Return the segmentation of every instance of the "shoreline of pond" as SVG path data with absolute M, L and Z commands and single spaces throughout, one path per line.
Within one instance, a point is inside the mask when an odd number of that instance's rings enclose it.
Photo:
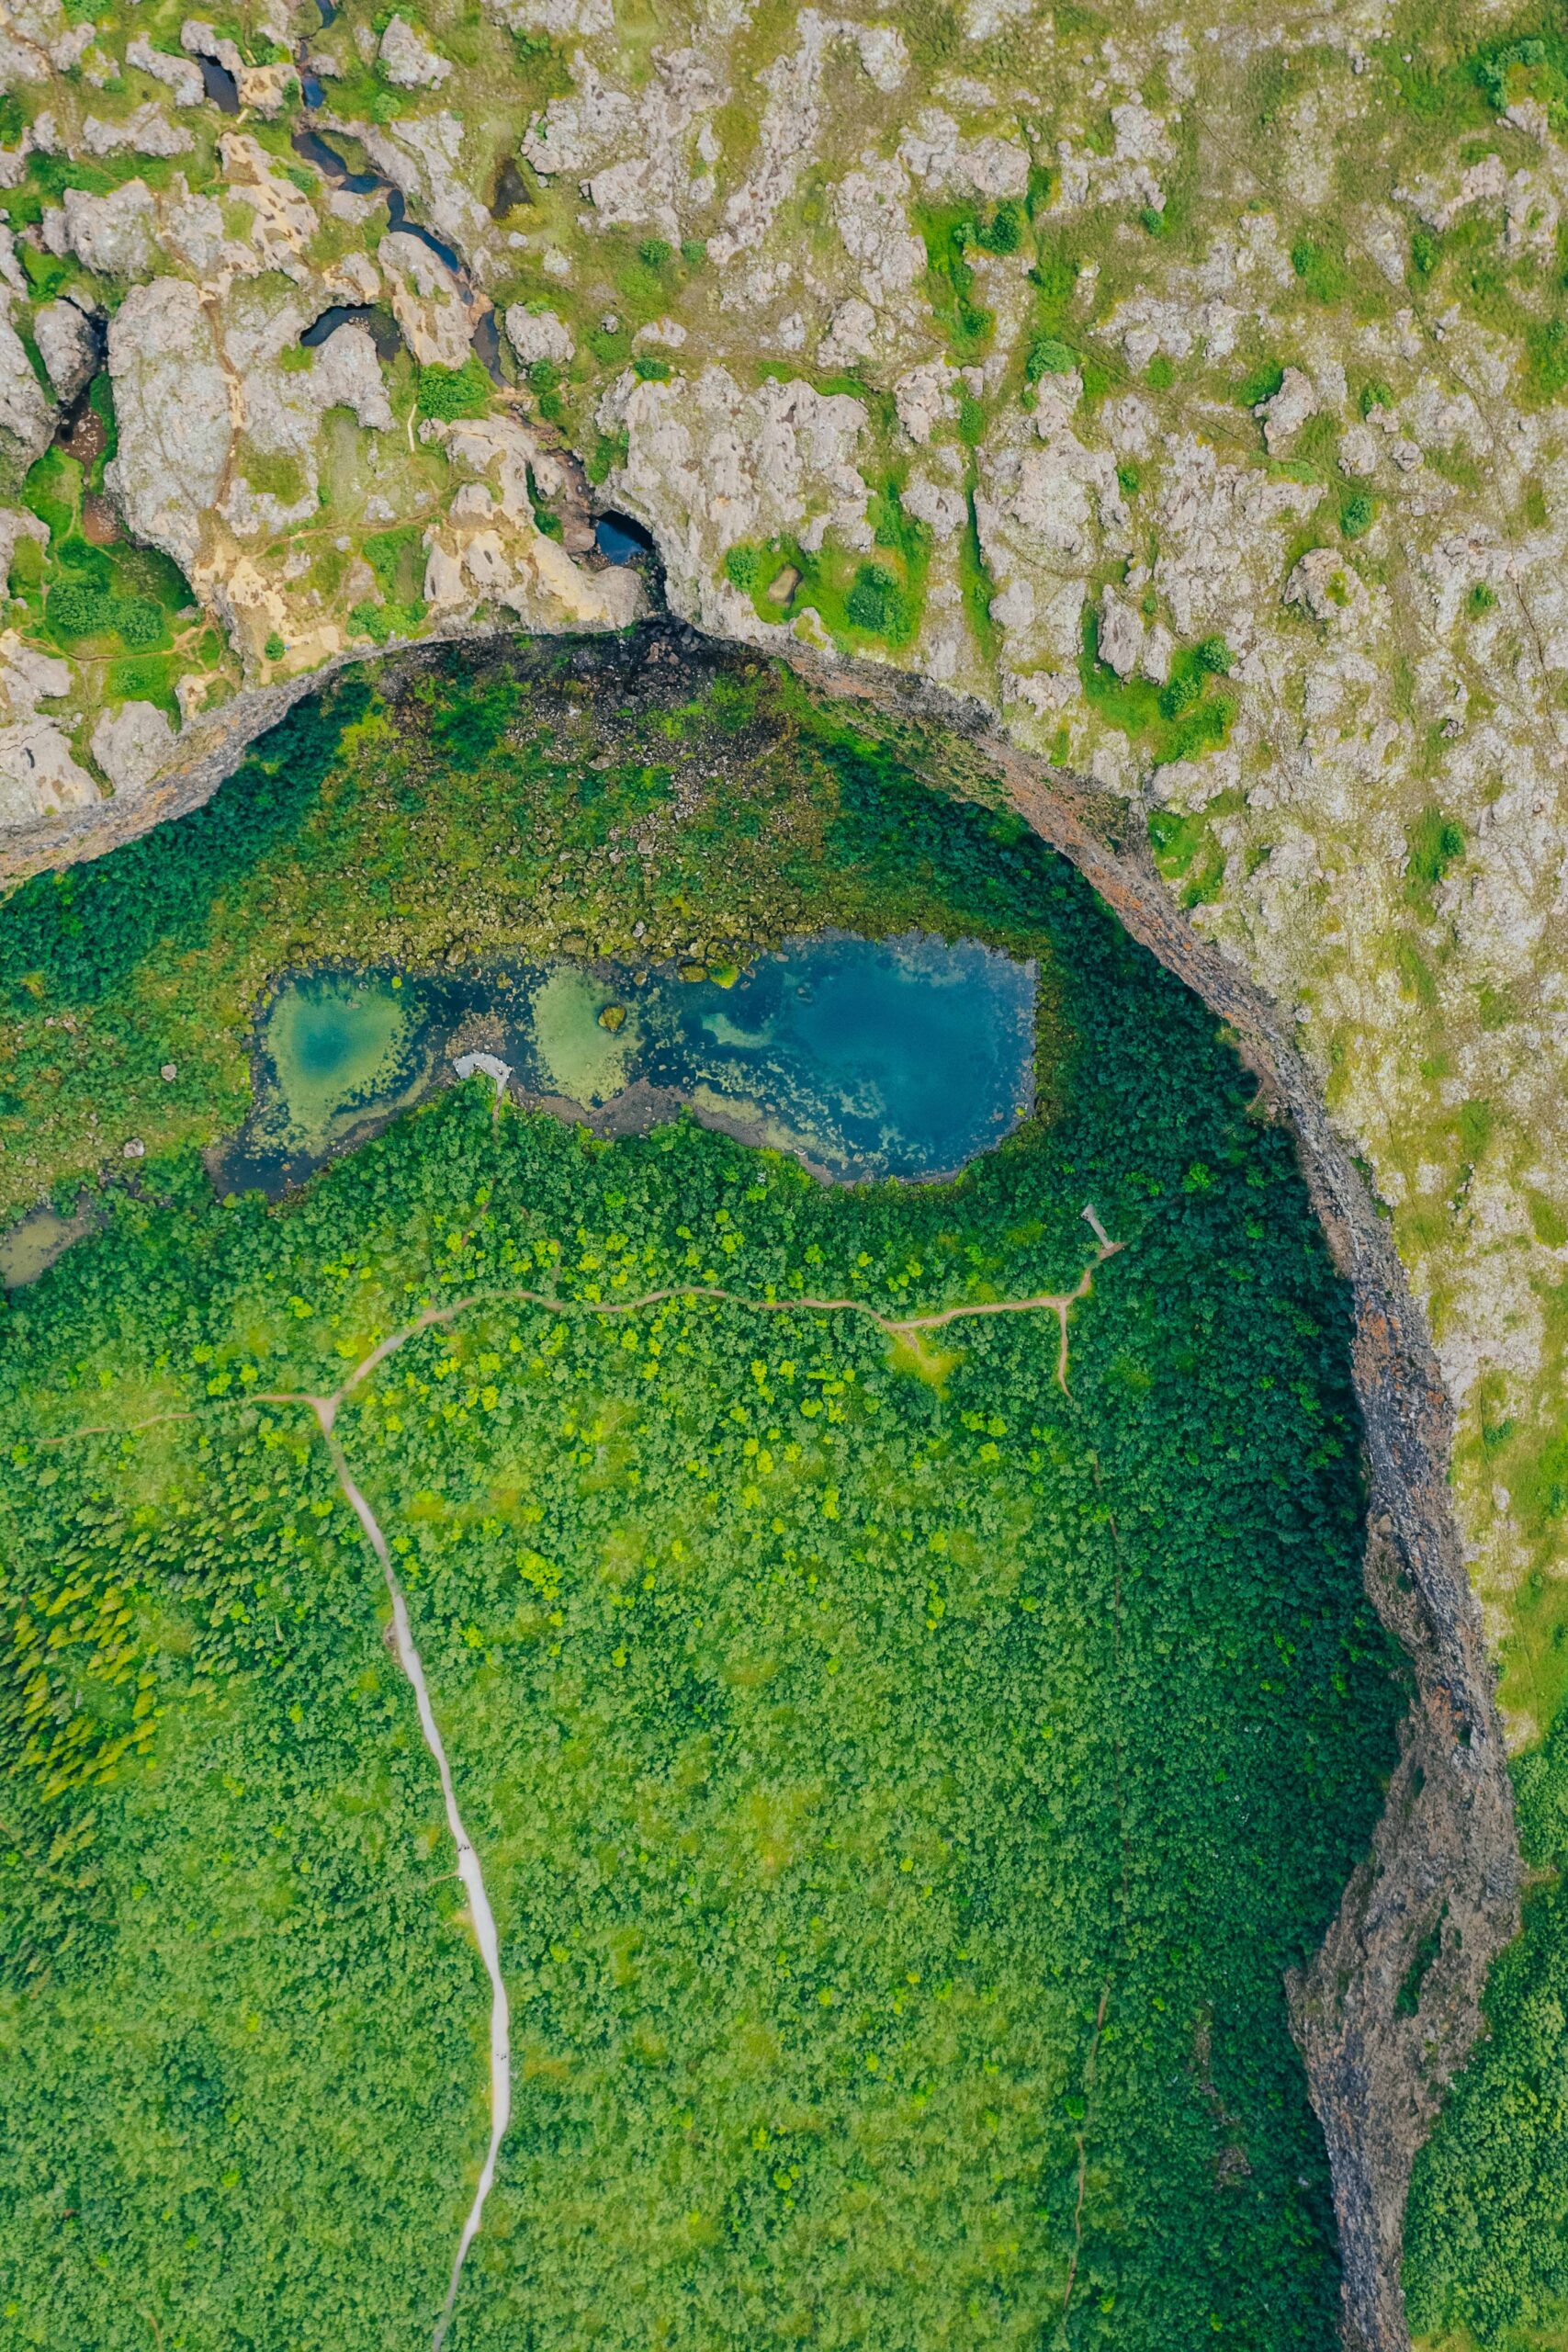
M 889 1182 L 938 1186 L 958 1182 L 980 1157 L 1031 1132 L 1042 1113 L 1036 1058 L 1042 1048 L 1038 959 L 1014 956 L 980 940 L 908 932 L 882 938 L 830 929 L 789 936 L 776 947 L 738 944 L 723 967 L 671 958 L 635 965 L 577 956 L 517 961 L 495 954 L 456 971 L 449 966 L 357 966 L 335 960 L 284 967 L 273 976 L 252 1009 L 248 1049 L 253 1108 L 242 1125 L 209 1142 L 200 1156 L 219 1199 L 258 1190 L 274 1204 L 295 1193 L 320 1170 L 366 1147 L 398 1119 L 482 1070 L 518 1108 L 552 1116 L 608 1141 L 642 1135 L 684 1116 L 750 1148 L 784 1152 L 823 1185 Z M 739 1012 L 759 975 L 772 968 L 785 976 L 857 949 L 866 961 L 901 963 L 964 994 L 967 1043 L 980 1027 L 972 992 L 977 979 L 1015 1030 L 1013 1068 L 992 1070 L 990 1133 L 982 1132 L 973 1112 L 955 1156 L 942 1164 L 890 1170 L 852 1166 L 817 1148 L 823 1136 L 788 1126 L 780 1105 L 738 1096 L 726 1101 L 699 1078 L 684 1083 L 630 1069 L 638 1016 L 652 999 L 712 1004 L 714 989 Z M 380 1094 L 335 1116 L 313 1147 L 265 1148 L 269 1118 L 276 1122 L 279 1079 L 267 1032 L 281 1005 L 310 991 L 372 994 L 404 999 L 414 1024 Z M 136 1163 L 100 1170 L 96 1185 L 83 1184 L 69 1213 L 51 1198 L 39 1202 L 0 1233 L 0 1290 L 17 1291 L 36 1280 L 76 1242 L 101 1228 L 112 1192 L 138 1190 Z M 619 1080 L 600 1099 L 587 1084 L 575 1091 L 524 1042 L 531 992 L 578 981 L 614 1015 L 596 1034 L 608 1069 L 619 1053 Z M 567 1045 L 580 1079 L 592 1076 L 578 1039 Z
M 683 1114 L 748 1147 L 784 1152 L 821 1183 L 953 1183 L 979 1158 L 1028 1129 L 1039 1114 L 1040 966 L 978 940 L 906 932 L 880 938 L 827 928 L 753 949 L 721 967 L 676 959 L 631 965 L 603 957 L 481 958 L 459 969 L 324 962 L 279 971 L 254 1010 L 250 1046 L 253 1111 L 240 1130 L 211 1144 L 203 1157 L 220 1195 L 258 1189 L 275 1201 L 456 1080 L 474 1057 L 512 1101 L 612 1138 L 640 1134 Z M 321 1073 L 307 1065 L 302 1043 L 351 1064 L 340 1102 L 321 1102 Z M 365 1032 L 355 1078 L 353 1023 Z

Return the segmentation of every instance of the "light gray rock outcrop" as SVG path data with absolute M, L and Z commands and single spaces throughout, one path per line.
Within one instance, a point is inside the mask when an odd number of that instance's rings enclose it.
M 769 380 L 747 390 L 724 368 L 709 367 L 694 381 L 639 381 L 629 373 L 619 379 L 599 406 L 602 430 L 627 432 L 628 459 L 615 481 L 615 494 L 659 534 L 673 607 L 693 618 L 757 640 L 767 628 L 721 575 L 722 558 L 731 545 L 788 534 L 809 550 L 820 547 L 830 530 L 851 545 L 870 548 L 866 485 L 854 465 L 854 453 L 869 421 L 864 404 L 846 394 L 820 394 L 809 382 Z
M 510 30 L 541 32 L 559 37 L 591 37 L 613 29 L 614 19 L 611 0 L 483 0 L 488 14 Z
M 26 510 L 0 508 L 0 582 L 8 578 L 17 542 L 23 538 L 29 538 L 47 549 L 51 536 L 48 526 Z
M 9 317 L 11 297 L 6 293 L 0 300 L 0 445 L 24 465 L 30 465 L 48 446 L 54 430 L 55 412 L 39 382 L 22 342 Z
M 173 761 L 178 751 L 178 734 L 164 712 L 148 701 L 130 701 L 113 712 L 106 711 L 100 716 L 91 739 L 92 756 L 118 793 L 140 789 Z
M 127 63 L 165 85 L 173 93 L 177 108 L 201 105 L 206 92 L 200 68 L 187 57 L 173 55 L 154 48 L 146 36 L 137 36 L 127 45 Z
M 1135 673 L 1143 654 L 1145 631 L 1143 621 L 1135 609 L 1109 587 L 1102 594 L 1100 604 L 1098 650 L 1100 658 L 1125 681 Z
M 191 152 L 196 141 L 187 126 L 173 123 L 156 102 L 150 100 L 123 119 L 106 119 L 89 115 L 83 123 L 82 141 L 88 153 L 97 158 L 128 151 L 157 159 Z
M 99 336 L 94 326 L 76 305 L 67 300 L 46 304 L 34 314 L 33 334 L 57 398 L 62 404 L 69 405 L 91 380 L 100 363 Z
M 35 821 L 39 817 L 95 803 L 100 797 L 91 775 L 75 761 L 68 738 L 53 719 L 39 717 L 0 729 L 0 826 L 20 826 Z
M 543 361 L 563 366 L 574 356 L 575 343 L 570 330 L 553 311 L 535 311 L 522 304 L 512 304 L 506 311 L 504 322 L 509 339 L 519 359 L 525 365 Z
M 107 342 L 118 429 L 118 452 L 108 470 L 109 484 L 134 535 L 164 548 L 188 572 L 201 551 L 203 514 L 215 504 L 228 465 L 233 435 L 230 388 L 198 290 L 186 280 L 164 277 L 132 288 L 111 322 Z
M 468 305 L 454 274 L 422 241 L 400 231 L 382 239 L 377 255 L 388 281 L 393 312 L 416 360 L 456 369 L 462 367 L 470 350 L 472 331 Z
M 1262 421 L 1266 444 L 1271 455 L 1280 452 L 1291 438 L 1317 409 L 1319 397 L 1310 379 L 1298 368 L 1286 368 L 1280 390 L 1258 406 L 1256 412 Z
M 393 16 L 382 36 L 379 51 L 380 66 L 388 80 L 402 88 L 438 87 L 448 79 L 452 71 L 450 62 L 437 54 L 402 16 Z
M 0 638 L 0 692 L 4 695 L 7 716 L 13 722 L 33 718 L 39 701 L 63 698 L 70 691 L 73 678 L 70 664 L 62 659 L 46 655 L 26 645 L 13 629 Z
M 142 180 L 132 179 L 102 198 L 74 187 L 65 189 L 62 203 L 65 249 L 73 253 L 87 269 L 107 277 L 137 277 L 153 267 L 157 222 L 155 204 L 151 191 Z

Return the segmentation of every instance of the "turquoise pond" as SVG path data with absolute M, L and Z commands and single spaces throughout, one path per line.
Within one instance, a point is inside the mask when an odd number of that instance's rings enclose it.
M 317 971 L 285 978 L 259 1011 L 255 1046 L 256 1108 L 244 1131 L 213 1159 L 221 1189 L 277 1193 L 454 1075 L 478 1051 L 482 1075 L 504 1072 L 514 1093 L 615 1134 L 645 1127 L 687 1105 L 705 1123 L 794 1155 L 824 1179 L 931 1181 L 950 1176 L 1005 1138 L 1032 1109 L 1036 967 L 977 943 L 910 935 L 881 941 L 834 933 L 790 942 L 736 974 L 564 963 L 493 967 L 458 978 L 373 969 Z

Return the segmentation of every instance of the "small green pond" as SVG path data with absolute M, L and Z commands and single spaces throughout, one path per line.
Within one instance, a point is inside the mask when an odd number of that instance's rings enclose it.
M 221 1189 L 276 1193 L 453 1075 L 479 1069 L 513 1080 L 525 1096 L 616 1132 L 647 1125 L 687 1102 L 704 1123 L 795 1155 L 817 1173 L 836 1181 L 943 1179 L 1002 1140 L 1032 1109 L 1036 967 L 977 943 L 910 935 L 882 941 L 830 933 L 789 943 L 737 975 L 569 963 L 493 968 L 458 979 L 377 969 L 321 971 L 289 977 L 261 1008 L 256 1035 L 256 1108 L 245 1129 L 214 1161 Z

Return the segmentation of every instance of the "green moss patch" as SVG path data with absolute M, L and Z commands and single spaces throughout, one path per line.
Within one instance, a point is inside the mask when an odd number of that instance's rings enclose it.
M 1084 696 L 1102 719 L 1130 737 L 1156 767 L 1201 756 L 1227 741 L 1235 712 L 1235 690 L 1223 684 L 1230 668 L 1229 651 L 1222 639 L 1212 638 L 1179 651 L 1172 661 L 1170 677 L 1163 687 L 1137 675 L 1123 681 L 1099 656 L 1099 616 L 1091 604 L 1085 608 L 1079 673 Z

